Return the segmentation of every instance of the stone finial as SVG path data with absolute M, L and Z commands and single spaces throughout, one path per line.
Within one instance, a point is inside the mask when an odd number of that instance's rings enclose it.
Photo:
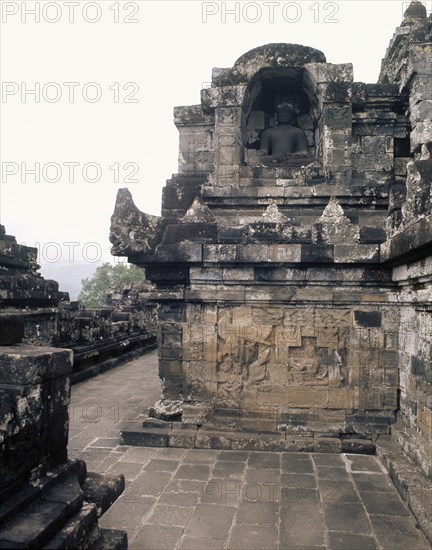
M 276 204 L 270 204 L 265 211 L 262 216 L 262 221 L 269 223 L 288 223 L 288 218 L 281 212 Z
M 216 219 L 215 217 L 207 205 L 198 197 L 196 197 L 184 216 L 179 220 L 183 223 L 216 223 Z
M 317 223 L 325 224 L 329 224 L 351 223 L 349 219 L 345 216 L 344 211 L 340 204 L 338 200 L 333 196 L 330 200 L 323 213 L 319 219 Z
M 427 12 L 425 7 L 422 2 L 417 0 L 413 0 L 408 7 L 404 14 L 404 17 L 402 25 L 407 24 L 415 20 L 425 20 L 427 17 Z

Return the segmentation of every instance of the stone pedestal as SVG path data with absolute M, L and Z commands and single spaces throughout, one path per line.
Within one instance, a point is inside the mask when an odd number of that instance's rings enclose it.
M 175 108 L 175 122 L 180 132 L 179 173 L 167 182 L 163 195 L 162 214 L 159 218 L 140 213 L 127 189 L 120 190 L 112 221 L 113 252 L 146 269 L 148 279 L 155 284 L 154 300 L 158 303 L 159 364 L 164 398 L 151 412 L 167 423 L 135 431 L 125 426 L 124 440 L 154 444 L 257 449 L 360 450 L 364 441 L 389 433 L 397 415 L 405 429 L 399 430 L 399 443 L 430 476 L 431 423 L 430 384 L 430 291 L 431 113 L 431 20 L 421 2 L 412 2 L 384 57 L 379 83 L 353 82 L 352 65 L 327 63 L 324 54 L 312 48 L 290 44 L 269 44 L 247 52 L 230 68 L 214 68 L 211 86 L 202 91 L 200 105 Z M 261 144 L 262 135 L 281 135 L 275 108 L 282 104 L 291 106 L 290 133 L 306 137 L 307 151 L 292 148 L 275 156 Z M 167 418 L 166 410 L 177 410 L 176 418 Z
M 215 69 L 211 88 L 202 91 L 201 106 L 176 108 L 175 121 L 180 131 L 180 173 L 166 184 L 161 218 L 140 213 L 127 190 L 120 190 L 112 223 L 113 251 L 146 268 L 147 278 L 156 285 L 154 300 L 158 302 L 159 360 L 163 391 L 161 409 L 174 405 L 183 409 L 181 423 L 155 427 L 149 436 L 124 430 L 125 441 L 141 438 L 163 444 L 253 448 L 337 450 L 355 447 L 354 441 L 389 433 L 397 409 L 399 312 L 390 294 L 394 287 L 389 270 L 381 265 L 380 245 L 386 238 L 385 227 L 389 201 L 389 182 L 394 180 L 395 136 L 408 136 L 409 122 L 396 114 L 401 100 L 396 85 L 352 83 L 352 65 L 329 65 L 321 52 L 301 46 L 274 43 L 248 52 L 230 69 Z M 295 154 L 282 159 L 258 153 L 261 132 L 273 124 L 271 104 L 288 95 L 296 115 L 295 125 L 305 133 L 308 143 L 307 155 Z M 207 155 L 200 174 L 196 161 L 205 151 Z

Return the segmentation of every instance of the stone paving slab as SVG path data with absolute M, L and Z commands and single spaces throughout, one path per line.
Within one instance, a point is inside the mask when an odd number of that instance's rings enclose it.
M 375 549 L 380 550 L 423 550 L 431 548 L 377 457 L 371 456 L 296 453 L 129 447 L 117 444 L 122 420 L 132 421 L 160 397 L 160 384 L 157 374 L 157 356 L 153 353 L 72 387 L 70 456 L 85 458 L 90 470 L 125 473 L 126 491 L 103 516 L 100 523 L 103 527 L 126 529 L 131 550 L 273 550 L 304 550 L 308 549 L 353 550 Z

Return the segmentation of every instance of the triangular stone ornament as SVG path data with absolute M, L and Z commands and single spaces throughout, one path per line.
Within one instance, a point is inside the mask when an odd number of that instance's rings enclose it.
M 216 223 L 216 219 L 215 217 L 207 205 L 203 203 L 199 197 L 196 197 L 184 216 L 180 220 L 181 223 Z
M 338 200 L 333 196 L 330 200 L 323 213 L 316 223 L 325 224 L 329 224 L 352 223 L 346 215 L 345 217 L 344 211 L 340 204 Z
M 316 222 L 315 227 L 320 235 L 322 242 L 329 244 L 337 244 L 358 243 L 360 238 L 360 233 L 359 226 L 351 222 L 349 218 L 344 213 L 343 209 L 335 197 L 331 197 L 329 202 L 320 218 Z
M 288 219 L 279 209 L 277 205 L 273 203 L 269 205 L 263 214 L 261 218 L 264 222 L 271 223 L 288 223 Z

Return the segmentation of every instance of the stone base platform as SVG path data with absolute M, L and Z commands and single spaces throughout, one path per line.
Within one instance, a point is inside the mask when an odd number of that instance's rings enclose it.
M 124 479 L 122 475 L 111 475 L 87 474 L 85 463 L 80 460 L 72 460 L 56 468 L 45 472 L 29 483 L 11 488 L 10 494 L 2 494 L 0 509 L 0 548 L 37 548 L 52 549 L 83 548 L 121 550 L 128 548 L 127 535 L 124 531 L 103 529 L 98 526 L 98 519 L 111 505 L 124 490 Z
M 390 439 L 388 436 L 380 436 L 377 441 L 377 448 L 376 452 L 378 457 L 389 473 L 390 477 L 402 498 L 415 517 L 422 530 L 432 544 L 432 480 L 427 478 L 423 474 L 407 457 L 396 443 L 397 435 L 397 429 Z
M 178 422 L 172 422 L 151 418 L 145 419 L 139 417 L 136 421 L 123 424 L 121 435 L 121 443 L 125 445 L 155 447 L 172 447 L 206 449 L 237 450 L 254 451 L 342 453 L 375 454 L 375 444 L 372 440 L 343 434 L 339 437 L 335 434 L 321 433 L 286 431 L 271 432 L 259 431 L 250 431 L 208 424 L 200 426 Z

